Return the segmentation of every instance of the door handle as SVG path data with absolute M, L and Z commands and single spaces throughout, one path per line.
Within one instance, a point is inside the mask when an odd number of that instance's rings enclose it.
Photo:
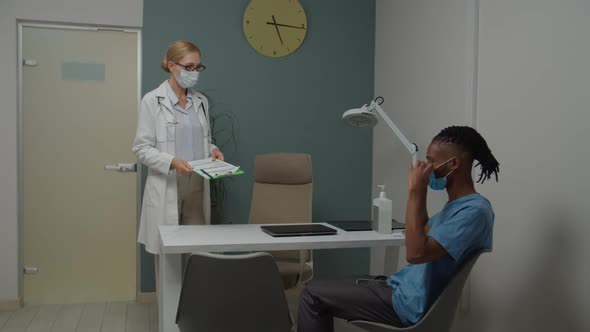
M 135 163 L 119 163 L 115 164 L 105 165 L 104 170 L 109 171 L 113 171 L 123 173 L 132 173 L 137 171 L 137 164 Z

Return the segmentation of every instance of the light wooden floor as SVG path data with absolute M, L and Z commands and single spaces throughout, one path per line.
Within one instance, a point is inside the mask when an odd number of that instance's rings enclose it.
M 156 304 L 143 304 L 123 302 L 111 302 L 107 303 L 77 304 L 73 305 L 51 305 L 29 306 L 14 312 L 0 312 L 0 332 L 158 332 L 158 317 Z M 299 294 L 302 288 L 296 288 L 286 291 L 288 304 L 295 321 L 297 320 L 297 310 Z M 358 332 L 363 331 L 341 320 L 335 319 L 335 332 Z

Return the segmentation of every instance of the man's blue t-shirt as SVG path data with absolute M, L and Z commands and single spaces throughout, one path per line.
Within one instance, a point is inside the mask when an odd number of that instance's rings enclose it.
M 467 258 L 479 250 L 492 248 L 492 235 L 494 216 L 490 202 L 478 193 L 462 197 L 446 204 L 443 209 L 429 220 L 430 232 L 426 235 L 436 240 L 449 254 L 434 261 L 420 264 L 410 264 L 388 278 L 388 283 L 393 289 L 393 307 L 403 323 L 407 325 L 412 325 L 418 322 L 423 316 Z

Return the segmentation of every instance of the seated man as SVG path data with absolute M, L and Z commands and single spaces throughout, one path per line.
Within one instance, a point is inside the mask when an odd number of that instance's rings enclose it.
M 357 282 L 357 278 L 347 278 L 339 280 L 320 280 L 310 282 L 302 293 L 299 306 L 298 332 L 333 331 L 333 317 L 349 320 L 364 320 L 402 327 L 412 325 L 418 322 L 467 258 L 481 249 L 491 250 L 494 215 L 489 201 L 475 191 L 472 174 L 474 160 L 482 168 L 477 183 L 482 183 L 494 175 L 497 181 L 499 165 L 482 136 L 474 128 L 454 126 L 442 130 L 432 141 L 427 151 L 427 162 L 419 162 L 409 170 L 409 192 L 406 215 L 406 245 L 408 266 L 387 278 L 369 277 L 375 279 L 365 283 Z M 429 219 L 426 206 L 427 186 L 434 190 L 447 190 L 448 201 L 439 213 Z

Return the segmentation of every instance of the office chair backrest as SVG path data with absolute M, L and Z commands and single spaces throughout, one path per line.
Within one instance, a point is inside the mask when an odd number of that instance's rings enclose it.
M 446 332 L 450 331 L 455 315 L 456 310 L 466 281 L 474 265 L 482 253 L 487 252 L 487 250 L 483 250 L 471 255 L 451 280 L 420 321 L 415 325 L 403 328 L 399 328 L 377 323 L 362 321 L 348 321 L 352 324 L 372 332 L 399 331 L 428 332 L 432 331 L 441 332 Z
M 176 322 L 181 332 L 209 331 L 220 332 L 287 332 L 291 330 L 292 323 L 281 279 L 273 258 L 268 253 L 257 253 L 241 255 L 224 255 L 204 253 L 191 255 L 185 270 L 184 278 L 178 308 Z
M 463 264 L 463 265 L 451 280 L 439 296 L 431 306 L 429 310 L 418 324 L 422 325 L 420 330 L 429 331 L 427 330 L 450 331 L 455 315 L 456 310 L 466 281 L 474 265 L 482 253 L 487 251 L 480 251 L 473 254 Z
M 312 223 L 312 199 L 313 189 L 311 156 L 307 154 L 284 153 L 256 155 L 254 170 L 254 185 L 249 220 L 251 224 Z M 276 251 L 271 253 L 275 258 L 299 260 L 299 251 Z M 309 261 L 311 257 L 309 251 L 305 251 L 305 260 Z

